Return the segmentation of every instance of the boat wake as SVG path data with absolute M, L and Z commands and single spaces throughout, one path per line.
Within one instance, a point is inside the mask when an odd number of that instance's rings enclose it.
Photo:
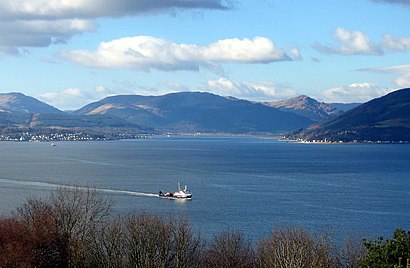
M 19 180 L 14 179 L 0 178 L 0 183 L 11 184 L 25 186 L 29 186 L 43 188 L 49 189 L 52 188 L 57 188 L 63 186 L 63 185 L 56 184 L 44 182 L 35 181 L 31 181 Z
M 3 184 L 11 184 L 25 186 L 34 187 L 44 189 L 70 188 L 73 188 L 85 190 L 88 188 L 86 187 L 78 186 L 61 184 L 51 183 L 46 182 L 32 181 L 20 180 L 4 178 L 0 178 L 0 183 Z M 92 188 L 107 194 L 125 195 L 129 195 L 143 197 L 159 197 L 158 194 L 141 192 L 125 190 L 113 189 L 102 188 L 92 187 Z
M 138 192 L 134 191 L 122 190 L 113 189 L 99 188 L 95 188 L 98 190 L 105 193 L 117 194 L 124 195 L 129 195 L 145 197 L 158 197 L 158 194 L 150 193 Z

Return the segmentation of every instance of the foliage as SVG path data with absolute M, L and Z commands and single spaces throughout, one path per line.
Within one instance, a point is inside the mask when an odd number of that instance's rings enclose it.
M 410 231 L 406 231 L 402 229 L 396 229 L 393 234 L 393 238 L 384 240 L 383 236 L 373 241 L 364 240 L 363 243 L 367 250 L 367 254 L 361 263 L 361 266 L 366 267 L 397 267 L 400 260 L 400 263 L 405 265 L 410 257 Z

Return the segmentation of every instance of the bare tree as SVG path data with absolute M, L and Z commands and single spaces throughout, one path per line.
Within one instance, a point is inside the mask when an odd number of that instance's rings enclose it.
M 252 248 L 249 242 L 246 242 L 244 237 L 242 233 L 235 231 L 230 231 L 228 232 L 224 232 L 215 236 L 209 247 L 205 253 L 205 257 L 204 263 L 205 267 L 236 267 L 240 268 L 255 267 L 254 257 L 254 253 Z
M 87 258 L 90 260 L 90 267 L 103 267 L 107 268 L 126 267 L 127 262 L 124 254 L 125 246 L 124 244 L 125 240 L 124 234 L 123 223 L 121 218 L 117 218 L 100 225 L 95 226 L 91 232 L 89 240 L 90 240 L 90 248 L 88 252 L 89 253 Z
M 341 257 L 342 267 L 347 268 L 358 268 L 360 267 L 359 262 L 364 258 L 366 251 L 361 241 L 362 240 L 357 240 L 354 236 L 350 235 L 345 241 L 341 248 Z
M 129 267 L 143 267 L 147 268 L 162 267 L 170 267 L 171 249 L 171 243 L 172 227 L 171 223 L 164 223 L 163 220 L 156 216 L 141 214 L 139 215 L 131 215 L 126 219 L 125 224 L 126 235 L 125 236 L 126 243 L 125 252 L 129 261 Z
M 18 215 L 16 217 L 19 222 L 27 231 L 26 236 L 30 238 L 30 243 L 33 247 L 31 254 L 34 254 L 32 265 L 36 267 L 66 267 L 67 262 L 66 249 L 66 243 L 58 234 L 55 222 L 52 216 L 52 212 L 50 204 L 41 200 L 29 199 L 21 207 L 17 208 Z M 27 252 L 24 254 L 30 254 Z
M 204 244 L 201 239 L 200 235 L 194 235 L 190 226 L 186 218 L 176 219 L 172 220 L 172 267 L 178 268 L 197 267 L 201 266 L 201 257 L 204 248 Z
M 55 222 L 58 233 L 66 242 L 69 262 L 69 267 L 87 267 L 86 253 L 88 244 L 88 239 L 95 226 L 102 223 L 109 215 L 111 210 L 111 201 L 106 198 L 101 192 L 96 189 L 87 187 L 61 187 L 51 194 L 50 203 L 53 218 Z
M 2 218 L 0 221 L 0 267 L 4 268 L 13 267 L 30 267 L 33 263 L 35 257 L 33 253 L 34 247 L 32 242 L 29 230 L 19 221 L 15 218 Z
M 313 252 L 312 263 L 313 267 L 323 268 L 332 267 L 340 267 L 340 255 L 333 241 L 332 230 L 328 232 L 324 230 L 320 235 L 311 235 L 312 241 Z
M 274 229 L 270 236 L 259 240 L 256 253 L 250 243 L 245 240 L 242 233 L 235 231 L 229 231 L 216 235 L 207 247 L 199 235 L 194 234 L 186 218 L 180 217 L 164 220 L 157 216 L 142 214 L 132 214 L 126 217 L 110 218 L 111 202 L 99 190 L 83 187 L 62 187 L 52 193 L 50 198 L 45 201 L 30 199 L 17 209 L 17 215 L 10 218 L 0 218 L 0 267 L 105 267 L 109 268 L 124 267 L 164 268 L 169 267 L 183 268 L 200 267 L 239 267 L 322 268 L 335 267 L 356 268 L 363 264 L 363 260 L 369 256 L 371 262 L 377 265 L 378 259 L 366 252 L 365 245 L 378 253 L 381 249 L 386 255 L 394 243 L 389 240 L 385 243 L 379 242 L 370 242 L 363 244 L 350 236 L 339 252 L 335 247 L 331 232 L 323 232 L 317 235 L 311 234 L 303 228 L 294 228 Z M 408 242 L 405 230 L 396 230 L 394 239 L 402 243 Z
M 299 229 L 293 228 L 295 229 L 274 230 L 269 238 L 260 240 L 258 247 L 258 262 L 260 267 L 280 267 L 287 268 L 308 267 L 306 264 L 311 262 L 311 243 L 309 234 L 303 229 L 297 228 Z
M 331 242 L 330 236 L 326 234 L 320 237 L 311 236 L 304 228 L 286 228 L 284 229 L 275 229 L 271 235 L 266 239 L 261 239 L 258 245 L 257 255 L 258 257 L 258 267 L 265 267 L 297 268 L 324 267 L 339 267 L 337 254 L 335 254 L 333 245 Z

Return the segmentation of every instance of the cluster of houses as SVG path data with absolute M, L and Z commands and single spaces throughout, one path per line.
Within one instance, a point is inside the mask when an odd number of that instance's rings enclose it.
M 66 141 L 103 141 L 107 140 L 130 139 L 136 139 L 147 138 L 148 134 L 123 133 L 117 133 L 108 135 L 100 134 L 90 134 L 82 132 L 68 132 L 54 133 L 42 134 L 30 132 L 21 132 L 23 133 L 4 134 L 0 134 L 0 141 L 5 141 L 28 142 L 43 142 Z
M 56 141 L 82 141 L 99 140 L 105 138 L 98 137 L 94 137 L 87 134 L 81 132 L 77 133 L 61 133 L 39 134 L 27 132 L 22 133 L 9 135 L 6 134 L 0 135 L 0 141 L 28 141 L 32 142 L 37 141 L 43 142 Z

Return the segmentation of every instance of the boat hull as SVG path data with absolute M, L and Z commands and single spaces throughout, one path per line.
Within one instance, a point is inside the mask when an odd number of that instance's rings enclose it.
M 186 185 L 185 186 L 183 190 L 182 191 L 179 182 L 178 184 L 178 191 L 177 191 L 173 193 L 169 192 L 163 193 L 161 190 L 159 193 L 159 197 L 171 199 L 192 199 L 192 194 L 188 189 Z

